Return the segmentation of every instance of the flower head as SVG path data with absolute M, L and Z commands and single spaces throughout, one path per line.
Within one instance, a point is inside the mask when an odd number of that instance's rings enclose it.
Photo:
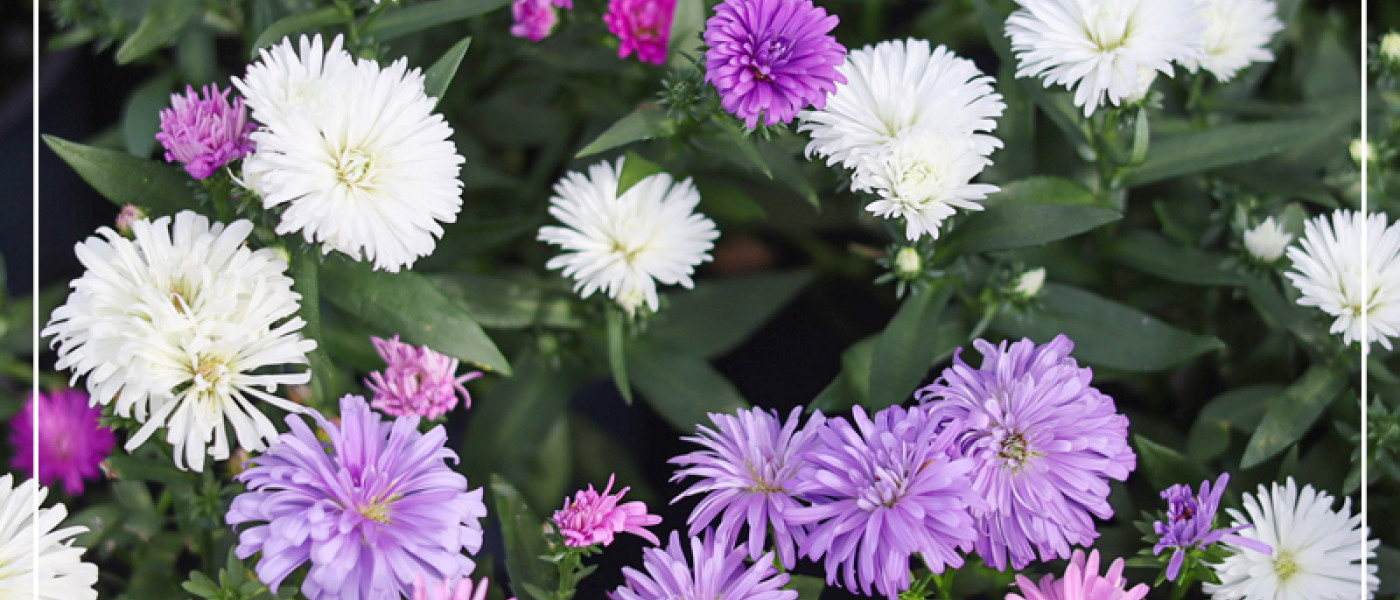
M 287 39 L 234 83 L 246 95 L 254 117 L 265 126 L 251 135 L 258 150 L 244 161 L 244 183 L 262 198 L 265 209 L 285 205 L 275 232 L 281 234 L 300 232 L 308 243 L 321 243 L 323 252 L 339 251 L 355 259 L 373 262 L 375 268 L 395 273 L 432 252 L 444 230 L 440 223 L 454 222 L 461 206 L 459 170 L 464 161 L 451 141 L 452 129 L 434 109 L 436 100 L 426 95 L 423 74 L 401 58 L 383 69 L 373 60 L 351 61 L 337 37 L 326 56 L 319 55 L 319 39 L 309 46 L 302 37 L 302 56 L 298 62 Z
M 1203 53 L 1183 60 L 1183 65 L 1194 73 L 1199 67 L 1209 71 L 1220 81 L 1228 81 L 1252 62 L 1271 62 L 1274 57 L 1268 46 L 1274 35 L 1283 28 L 1283 24 L 1277 17 L 1277 7 L 1272 0 L 1193 0 L 1205 25 L 1203 33 Z
M 615 479 L 611 475 L 607 485 L 601 494 L 590 484 L 587 490 L 578 490 L 571 502 L 567 497 L 562 509 L 554 513 L 552 521 L 569 546 L 586 547 L 598 544 L 609 546 L 617 533 L 630 533 L 647 540 L 654 545 L 659 543 L 658 538 L 644 527 L 661 523 L 661 517 L 647 514 L 645 502 L 637 501 L 618 504 L 622 498 L 631 488 L 625 487 L 614 495 L 610 491 Z
M 115 222 L 116 230 L 124 236 L 130 236 L 132 233 L 132 227 L 135 222 L 139 220 L 147 217 L 145 211 L 135 205 L 129 204 L 125 204 L 121 209 Z
M 1161 497 L 1169 502 L 1165 521 L 1154 522 L 1153 528 L 1159 539 L 1153 548 L 1154 555 L 1170 548 L 1175 551 L 1168 565 L 1167 580 L 1176 581 L 1188 550 L 1204 548 L 1221 541 L 1265 553 L 1272 552 L 1267 544 L 1234 534 L 1253 525 L 1243 524 L 1224 529 L 1214 529 L 1214 523 L 1220 500 L 1229 479 L 1229 473 L 1224 473 L 1216 480 L 1214 490 L 1208 480 L 1201 483 L 1199 495 L 1194 495 L 1189 485 L 1176 484 L 1161 492 Z
M 1255 228 L 1247 231 L 1243 235 L 1243 242 L 1250 255 L 1261 262 L 1266 264 L 1275 262 L 1283 255 L 1286 249 L 1293 239 L 1293 235 L 1285 231 L 1272 217 L 1268 217 Z
M 176 467 L 202 470 L 206 454 L 220 461 L 229 457 L 229 447 L 225 421 L 232 425 L 240 448 L 260 452 L 277 434 L 277 429 L 252 402 L 258 399 L 293 413 L 301 407 L 271 394 L 277 386 L 307 383 L 310 373 L 283 371 L 282 366 L 305 364 L 316 343 L 298 334 L 305 322 L 296 317 L 300 296 L 292 291 L 286 265 L 269 249 L 252 250 L 244 244 L 254 225 L 243 219 L 226 226 L 187 210 L 173 217 L 135 221 L 130 241 L 105 226 L 74 249 L 88 271 L 71 283 L 72 291 L 65 304 L 56 309 L 42 335 L 52 337 L 59 357 L 55 367 L 73 371 L 73 382 L 83 375 L 96 404 L 115 403 L 114 413 L 145 424 L 125 443 L 128 452 L 143 444 L 159 427 L 167 427 L 166 440 L 173 445 Z
M 1365 214 L 1348 210 L 1337 210 L 1330 218 L 1321 215 L 1306 222 L 1304 236 L 1297 245 L 1286 250 L 1295 270 L 1284 274 L 1301 293 L 1297 304 L 1316 307 L 1336 318 L 1331 327 L 1331 333 L 1342 333 L 1345 345 L 1359 340 L 1368 349 L 1371 342 L 1378 342 L 1388 350 L 1393 348 L 1389 338 L 1400 335 L 1400 222 L 1387 227 L 1387 216 L 1383 213 Z M 1367 317 L 1363 329 L 1362 314 Z
M 412 594 L 409 600 L 485 600 L 486 595 L 489 588 L 489 579 L 483 576 L 479 582 L 474 582 L 469 578 L 465 576 L 455 580 L 449 579 L 429 583 L 420 572 L 415 580 Z
M 73 538 L 88 529 L 81 526 L 58 528 L 67 515 L 67 508 L 59 502 L 48 508 L 38 508 L 49 491 L 30 478 L 15 487 L 11 473 L 0 476 L 0 555 L 4 561 L 4 568 L 0 570 L 0 592 L 8 598 L 22 598 L 38 600 L 96 600 L 97 566 L 82 561 L 83 548 L 73 546 Z
M 672 21 L 676 0 L 610 0 L 604 19 L 610 32 L 619 37 L 621 43 L 618 52 L 618 58 L 625 58 L 635 52 L 639 61 L 660 65 L 665 65 Z
M 703 535 L 689 537 L 691 557 L 688 561 L 677 531 L 672 532 L 666 548 L 654 547 L 643 551 L 643 572 L 627 567 L 622 570 L 626 583 L 608 595 L 614 600 L 671 600 L 679 598 L 703 598 L 707 600 L 797 600 L 797 591 L 782 589 L 791 577 L 772 566 L 772 553 L 766 554 L 751 565 L 745 563 L 746 553 L 742 548 L 735 549 L 727 539 L 707 531 Z
M 1010 15 L 1006 23 L 1006 31 L 1018 61 L 1016 77 L 1045 76 L 1045 85 L 1060 84 L 1074 91 L 1074 103 L 1083 108 L 1085 117 L 1104 104 L 1120 105 L 1131 95 L 1141 95 L 1146 72 L 1155 71 L 1172 77 L 1172 62 L 1198 60 L 1202 55 L 1201 20 L 1192 0 L 1017 0 L 1021 7 Z
M 1114 561 L 1105 575 L 1099 576 L 1099 555 L 1097 550 L 1093 550 L 1086 560 L 1083 550 L 1075 549 L 1070 564 L 1062 578 L 1057 579 L 1052 575 L 1047 575 L 1037 584 L 1023 575 L 1017 573 L 1016 584 L 1020 592 L 1006 595 L 1007 600 L 1142 600 L 1150 589 L 1147 584 L 1141 583 L 1125 591 L 1126 580 L 1121 576 L 1125 563 L 1121 557 Z
M 932 571 L 940 574 L 947 566 L 962 567 L 963 559 L 956 550 L 970 545 L 976 533 L 970 511 L 985 509 L 985 504 L 969 484 L 973 461 L 951 455 L 957 424 L 933 418 L 922 407 L 907 411 L 896 405 L 881 411 L 871 420 L 859 406 L 854 407 L 854 426 L 844 418 L 829 419 L 819 431 L 820 444 L 806 456 L 812 466 L 805 492 L 813 505 L 788 511 L 788 523 L 808 525 L 808 534 L 802 545 L 802 554 L 818 559 L 824 556 L 828 584 L 834 584 L 842 571 L 845 589 L 870 595 L 872 586 L 891 600 L 910 586 L 909 558 L 917 552 Z
M 466 409 L 471 407 L 471 398 L 463 383 L 483 376 L 479 371 L 456 377 L 459 361 L 430 349 L 400 342 L 396 334 L 390 341 L 372 336 L 372 343 L 387 364 L 385 370 L 373 372 L 365 383 L 374 392 L 373 407 L 393 416 L 422 416 L 429 420 L 435 419 L 456 408 L 459 393 Z
M 444 447 L 447 437 L 441 425 L 419 434 L 417 417 L 405 417 L 386 422 L 359 396 L 345 396 L 340 403 L 340 425 L 311 410 L 314 422 L 329 441 L 325 442 L 296 414 L 286 418 L 289 428 L 267 452 L 253 459 L 254 465 L 236 476 L 249 490 L 234 499 L 225 518 L 231 526 L 259 523 L 240 532 L 236 555 L 243 560 L 261 551 L 255 570 L 261 580 L 275 591 L 288 574 L 304 563 L 312 563 L 300 591 L 310 600 L 351 599 L 398 599 L 408 593 L 416 575 L 443 581 L 468 575 L 476 565 L 462 550 L 475 554 L 482 546 L 483 532 L 479 520 L 487 514 L 480 488 L 468 491 L 467 480 L 446 464 L 457 455 Z
M 242 98 L 235 98 L 231 104 L 228 99 L 229 89 L 219 90 L 216 83 L 205 86 L 202 98 L 191 86 L 187 86 L 186 96 L 172 95 L 172 107 L 159 112 L 161 130 L 155 137 L 166 149 L 166 162 L 179 162 L 185 165 L 185 170 L 196 179 L 205 179 L 225 164 L 251 153 L 255 149 L 248 136 L 257 128 L 255 124 L 249 122 Z
M 1244 494 L 1244 514 L 1231 508 L 1227 510 L 1235 526 L 1252 524 L 1253 528 L 1241 530 L 1238 536 L 1272 548 L 1272 554 L 1256 550 L 1253 545 L 1225 542 L 1227 548 L 1235 553 L 1213 567 L 1220 583 L 1204 583 L 1204 591 L 1217 600 L 1260 600 L 1280 598 L 1304 598 L 1340 600 L 1372 596 L 1379 585 L 1374 557 L 1379 540 L 1367 540 L 1368 529 L 1362 526 L 1361 516 L 1350 513 L 1350 498 L 1344 499 L 1340 511 L 1332 511 L 1333 496 L 1305 485 L 1300 492 L 1291 476 L 1284 485 L 1273 483 L 1270 490 L 1261 485 L 1256 495 Z M 1359 565 L 1363 550 L 1371 560 L 1363 588 Z
M 38 444 L 38 467 L 37 478 L 42 484 L 53 486 L 62 480 L 66 493 L 76 496 L 83 493 L 85 479 L 100 479 L 99 465 L 108 455 L 115 444 L 115 436 L 111 430 L 99 425 L 100 407 L 90 405 L 88 393 L 74 389 L 65 389 L 46 394 L 35 390 L 20 412 L 11 421 L 11 441 L 15 448 L 12 464 L 15 469 L 28 471 L 34 477 L 33 448 Z M 33 428 L 33 415 L 38 411 L 38 434 Z
M 630 312 L 644 304 L 654 311 L 660 309 L 656 282 L 692 287 L 693 267 L 712 259 L 708 253 L 718 235 L 713 222 L 694 210 L 701 198 L 689 178 L 676 184 L 668 173 L 656 173 L 643 179 L 619 196 L 616 190 L 625 159 L 621 158 L 613 165 L 603 162 L 591 166 L 587 175 L 571 171 L 555 185 L 549 213 L 565 225 L 541 227 L 537 239 L 560 247 L 564 252 L 546 263 L 548 269 L 563 269 L 564 275 L 576 279 L 575 288 L 585 299 L 600 289 Z
M 554 4 L 549 0 L 515 0 L 511 6 L 511 12 L 514 22 L 510 29 L 510 34 L 537 42 L 551 34 L 558 21 L 558 15 Z
M 739 529 L 748 524 L 748 555 L 756 560 L 765 550 L 767 533 L 771 530 L 778 555 L 784 568 L 791 569 L 796 561 L 796 544 L 801 544 L 805 537 L 803 527 L 788 523 L 788 512 L 803 506 L 797 501 L 806 482 L 797 474 L 805 462 L 801 457 L 818 445 L 817 434 L 825 419 L 818 411 L 803 429 L 798 429 L 802 408 L 795 408 L 783 424 L 775 414 L 757 407 L 734 415 L 710 413 L 715 429 L 697 425 L 698 435 L 682 439 L 702 445 L 705 449 L 678 456 L 668 461 L 681 467 L 671 481 L 692 477 L 700 478 L 673 501 L 692 495 L 705 495 L 688 518 L 689 534 L 693 537 L 719 519 L 718 534 L 728 539 L 739 539 Z
M 724 109 L 744 120 L 748 129 L 754 129 L 761 117 L 766 126 L 791 122 L 798 111 L 810 106 L 821 109 L 837 84 L 847 82 L 837 69 L 844 61 L 845 48 L 830 33 L 840 20 L 808 0 L 727 0 L 717 6 L 715 15 L 707 21 L 704 36 L 708 49 L 706 55 L 706 81 L 716 85 Z
M 1112 399 L 1091 386 L 1092 372 L 1068 356 L 1075 344 L 1062 334 L 1041 347 L 1029 339 L 994 346 L 981 339 L 973 344 L 984 357 L 980 368 L 974 370 L 955 353 L 954 362 L 935 383 L 918 391 L 916 396 L 938 415 L 955 419 L 961 424 L 954 446 L 956 453 L 973 460 L 972 488 L 989 503 L 986 510 L 977 511 L 976 550 L 988 565 L 1003 571 L 1008 564 L 1019 570 L 1031 562 L 1038 551 L 1042 560 L 1069 557 L 1071 545 L 1091 545 L 1098 535 L 1091 516 L 1111 518 L 1108 479 L 1125 480 L 1137 461 L 1127 441 L 1127 418 L 1117 412 Z
M 876 152 L 864 156 L 854 175 L 852 187 L 857 190 L 873 192 L 881 198 L 866 205 L 866 210 L 882 218 L 905 220 L 905 234 L 908 241 L 916 241 L 925 234 L 938 239 L 940 225 L 959 208 L 976 211 L 983 209 L 979 201 L 1000 188 L 987 184 L 974 184 L 970 181 L 992 162 L 980 151 L 973 137 L 963 134 L 945 134 L 933 128 L 916 128 L 905 132 L 886 143 Z

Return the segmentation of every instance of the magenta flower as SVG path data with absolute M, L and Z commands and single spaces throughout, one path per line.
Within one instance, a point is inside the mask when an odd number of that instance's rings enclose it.
M 610 492 L 615 477 L 611 476 L 602 494 L 595 491 L 591 483 L 587 490 L 578 490 L 572 502 L 566 497 L 563 508 L 554 513 L 552 520 L 569 546 L 584 547 L 600 544 L 607 546 L 613 542 L 615 534 L 625 532 L 644 538 L 654 545 L 659 543 L 658 538 L 643 527 L 661 523 L 661 517 L 647 514 L 645 502 L 637 501 L 618 504 L 630 487 L 625 487 L 613 496 Z
M 135 222 L 147 217 L 146 212 L 134 205 L 130 204 L 126 204 L 121 209 L 115 223 L 118 232 L 125 236 L 130 236 L 132 231 L 132 226 Z
M 456 407 L 459 393 L 466 409 L 471 407 L 471 398 L 463 383 L 482 376 L 482 372 L 472 372 L 459 377 L 455 374 L 460 361 L 427 348 L 400 342 L 397 334 L 391 341 L 372 336 L 372 342 L 388 366 L 381 372 L 374 372 L 364 382 L 374 392 L 373 407 L 393 416 L 421 416 L 430 420 L 438 418 Z
M 1113 400 L 1090 385 L 1093 373 L 1069 356 L 1074 343 L 1062 334 L 1042 347 L 1027 339 L 995 347 L 981 339 L 973 343 L 984 358 L 980 369 L 972 369 L 955 353 L 954 365 L 943 372 L 941 378 L 915 395 L 938 416 L 962 422 L 954 452 L 973 460 L 972 486 L 990 505 L 976 514 L 978 534 L 975 549 L 988 565 L 1004 571 L 1008 563 L 1016 570 L 1028 565 L 1038 550 L 1041 560 L 1070 556 L 1070 545 L 1090 546 L 1098 536 L 1092 516 L 1106 519 L 1114 514 L 1107 500 L 1110 489 L 1106 479 L 1124 480 L 1136 465 L 1136 456 L 1127 441 L 1128 418 L 1116 412 Z
M 741 548 L 735 549 L 726 538 L 707 531 L 702 536 L 690 538 L 691 560 L 687 560 L 677 532 L 672 532 L 665 548 L 654 547 L 643 550 L 643 573 L 629 567 L 623 569 L 625 584 L 608 595 L 613 600 L 665 600 L 688 599 L 721 600 L 797 600 L 797 591 L 781 589 L 791 578 L 772 566 L 773 553 L 768 553 L 751 565 L 746 563 L 746 552 Z
M 709 414 L 716 430 L 698 425 L 699 436 L 682 438 L 707 448 L 673 458 L 669 462 L 687 467 L 677 470 L 671 481 L 697 476 L 700 480 L 675 498 L 674 502 L 691 495 L 705 494 L 688 519 L 689 535 L 693 537 L 719 519 L 718 534 L 728 539 L 739 539 L 739 530 L 747 522 L 749 558 L 757 559 L 766 550 L 766 535 L 771 527 L 778 556 L 785 569 L 793 569 L 796 557 L 795 546 L 805 539 L 804 527 L 788 524 L 788 512 L 802 506 L 797 500 L 807 480 L 798 476 L 799 468 L 805 465 L 802 455 L 820 444 L 817 435 L 825 419 L 818 411 L 803 429 L 797 430 L 802 410 L 799 406 L 791 412 L 786 424 L 781 424 L 774 413 L 758 408 L 733 414 Z
M 426 579 L 420 572 L 415 580 L 412 594 L 410 600 L 485 600 L 490 580 L 484 576 L 479 583 L 475 583 L 469 578 L 464 576 L 455 580 L 442 580 L 430 583 Z
M 1006 596 L 1006 600 L 1142 600 L 1150 589 L 1146 583 L 1140 583 L 1129 590 L 1124 590 L 1125 580 L 1121 577 L 1125 561 L 1120 557 L 1112 563 L 1107 574 L 1098 576 L 1099 558 L 1097 549 L 1091 552 L 1086 563 L 1085 556 L 1082 550 L 1076 549 L 1063 578 L 1057 580 L 1053 575 L 1046 575 L 1038 585 L 1023 575 L 1017 573 L 1016 584 L 1021 593 L 1011 593 Z
M 825 107 L 827 95 L 835 92 L 838 83 L 845 84 L 847 79 L 836 70 L 844 62 L 846 49 L 829 32 L 839 23 L 839 18 L 812 4 L 811 0 L 727 0 L 717 7 L 716 14 L 707 21 L 704 37 L 707 46 L 705 80 L 715 85 L 725 109 L 744 121 L 749 129 L 754 129 L 761 116 L 766 125 L 791 122 L 799 110 L 812 106 L 819 110 Z
M 476 553 L 484 540 L 480 519 L 486 515 L 482 489 L 469 490 L 467 481 L 446 463 L 457 456 L 444 447 L 447 437 L 441 425 L 420 434 L 418 417 L 399 418 L 387 423 L 359 396 L 345 396 L 340 403 L 341 421 L 338 425 L 315 411 L 309 411 L 327 443 L 298 414 L 286 417 L 290 432 L 282 434 L 266 453 L 251 459 L 252 466 L 234 478 L 245 483 L 248 491 L 234 498 L 225 520 L 232 526 L 261 522 L 240 532 L 236 553 L 241 560 L 262 552 L 254 571 L 275 592 L 286 576 L 306 562 L 311 564 L 300 590 L 310 600 L 397 600 L 409 593 L 415 576 L 447 581 L 470 574 L 476 564 L 463 552 Z
M 511 10 L 514 22 L 509 32 L 514 36 L 524 38 L 537 42 L 551 34 L 558 20 L 555 4 L 548 0 L 516 0 L 512 3 Z
M 23 409 L 12 418 L 10 440 L 16 451 L 11 463 L 14 469 L 26 471 L 43 485 L 54 486 L 61 480 L 66 493 L 76 496 L 83 493 L 85 480 L 98 480 L 101 476 L 99 465 L 110 453 L 116 442 L 113 431 L 99 425 L 100 407 L 90 405 L 89 395 L 82 390 L 64 389 L 47 395 L 37 391 L 32 392 Z M 33 453 L 36 437 L 32 421 L 36 405 L 39 415 L 38 443 L 39 467 L 36 474 L 33 462 Z
M 187 172 L 196 179 L 206 179 L 222 166 L 253 152 L 255 147 L 249 136 L 258 127 L 249 121 L 242 97 L 236 97 L 230 105 L 228 98 L 229 89 L 220 91 L 216 83 L 205 86 L 201 98 L 192 86 L 187 86 L 186 96 L 172 95 L 172 107 L 160 112 L 161 130 L 155 137 L 167 150 L 165 157 L 166 161 L 183 163 Z
M 1272 553 L 1272 548 L 1266 543 L 1233 534 L 1254 525 L 1247 523 L 1224 529 L 1214 529 L 1214 521 L 1225 487 L 1229 480 L 1229 473 L 1222 473 L 1212 489 L 1210 481 L 1202 481 L 1199 496 L 1193 495 L 1190 485 L 1176 484 L 1161 492 L 1161 497 L 1168 501 L 1167 520 L 1154 523 L 1154 532 L 1161 537 L 1152 549 L 1155 556 L 1167 548 L 1175 548 L 1174 553 L 1168 565 L 1167 579 L 1175 582 L 1183 564 L 1187 550 L 1202 549 L 1221 541 L 1241 546 L 1266 554 Z
M 621 42 L 618 53 L 619 58 L 625 58 L 635 51 L 639 60 L 658 65 L 665 65 L 670 31 L 676 0 L 609 0 L 609 12 L 603 16 L 610 32 L 618 36 Z
M 827 584 L 835 584 L 838 572 L 844 572 L 844 588 L 871 596 L 871 586 L 892 600 L 910 587 L 910 557 L 917 552 L 932 571 L 942 573 L 947 566 L 961 567 L 964 561 L 957 551 L 959 547 L 970 547 L 976 532 L 970 510 L 986 508 L 984 502 L 973 490 L 968 476 L 974 461 L 951 454 L 958 424 L 935 420 L 922 408 L 906 410 L 896 405 L 876 413 L 873 422 L 859 405 L 853 408 L 854 427 L 844 418 L 829 419 L 819 433 L 821 444 L 807 455 L 814 468 L 803 475 L 810 482 L 805 489 L 813 506 L 789 510 L 788 523 L 809 525 L 802 553 L 816 560 L 824 555 Z

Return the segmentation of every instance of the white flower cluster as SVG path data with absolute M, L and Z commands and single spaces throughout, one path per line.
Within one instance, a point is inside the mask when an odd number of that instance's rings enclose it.
M 299 336 L 304 322 L 296 316 L 300 296 L 292 291 L 292 279 L 283 274 L 288 266 L 270 249 L 250 250 L 244 243 L 254 225 L 244 219 L 225 226 L 186 210 L 172 218 L 132 222 L 132 241 L 105 227 L 74 248 L 87 272 L 71 283 L 72 291 L 65 304 L 56 309 L 42 335 L 51 336 L 58 355 L 56 369 L 72 369 L 74 383 L 83 374 L 94 403 L 115 404 L 114 413 L 145 424 L 125 444 L 128 451 L 138 447 L 160 427 L 166 427 L 176 466 L 202 471 L 205 453 L 221 461 L 230 455 L 225 420 L 232 425 L 240 448 L 259 452 L 278 435 L 276 428 L 251 402 L 256 398 L 293 412 L 300 407 L 270 394 L 279 385 L 307 383 L 310 372 L 268 372 L 264 367 L 304 364 L 317 343 Z
M 95 587 L 98 577 L 97 566 L 82 561 L 83 548 L 73 546 L 73 538 L 88 529 L 81 526 L 59 527 L 67 515 L 67 508 L 60 502 L 49 508 L 38 508 L 49 492 L 35 480 L 30 478 L 15 487 L 12 474 L 0 475 L 0 566 L 0 597 L 41 600 L 97 600 Z
M 990 163 L 990 155 L 1002 142 L 990 134 L 1006 106 L 993 88 L 994 80 L 981 72 L 970 60 L 958 57 L 944 47 L 931 48 L 928 41 L 911 39 L 906 41 L 887 41 L 850 52 L 839 70 L 848 83 L 839 85 L 824 109 L 802 111 L 799 130 L 811 134 L 806 152 L 827 158 L 827 162 L 853 169 L 852 189 L 876 194 L 880 197 L 865 208 L 881 218 L 904 218 L 906 236 L 911 242 L 927 234 L 936 240 L 941 223 L 958 209 L 981 210 L 980 200 L 999 189 L 994 185 L 970 183 Z
M 1284 274 L 1303 295 L 1297 300 L 1300 305 L 1316 307 L 1335 318 L 1330 333 L 1342 333 L 1345 345 L 1360 341 L 1367 351 L 1371 342 L 1378 342 L 1389 351 L 1393 347 L 1390 338 L 1400 335 L 1400 222 L 1387 226 L 1387 216 L 1382 213 L 1367 214 L 1339 209 L 1330 216 L 1322 215 L 1306 222 L 1304 236 L 1297 245 L 1287 248 L 1287 256 L 1295 270 Z
M 426 95 L 423 74 L 402 58 L 383 69 L 376 61 L 352 59 L 338 35 L 325 51 L 319 34 L 313 39 L 301 38 L 299 55 L 289 39 L 262 53 L 262 61 L 250 65 L 244 78 L 233 80 L 261 128 L 250 136 L 258 150 L 244 161 L 243 183 L 262 198 L 265 208 L 287 205 L 275 232 L 281 235 L 300 231 L 308 243 L 321 243 L 324 254 L 336 250 L 359 260 L 371 260 L 375 268 L 395 272 L 432 253 L 443 230 L 440 223 L 454 222 L 461 207 L 460 168 L 464 161 L 451 141 L 452 129 L 435 110 L 436 100 Z
M 1144 97 L 1158 73 L 1173 76 L 1173 64 L 1179 64 L 1193 73 L 1205 68 L 1223 83 L 1252 62 L 1273 60 L 1268 44 L 1282 26 L 1273 0 L 1017 0 L 1021 7 L 1007 19 L 1006 30 L 1018 59 L 1017 77 L 1044 76 L 1046 86 L 1060 84 L 1074 90 L 1074 101 L 1088 118 L 1098 107 L 1134 102 Z

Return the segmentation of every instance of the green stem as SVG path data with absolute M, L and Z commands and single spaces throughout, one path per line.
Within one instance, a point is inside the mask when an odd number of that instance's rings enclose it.
M 947 569 L 944 573 L 935 575 L 933 580 L 938 590 L 938 597 L 942 600 L 952 600 L 952 587 L 953 579 L 957 571 L 954 569 Z
M 981 318 L 975 326 L 969 336 L 968 340 L 974 340 L 980 338 L 983 333 L 989 327 L 990 323 L 1000 311 L 1001 305 L 998 301 L 991 301 L 984 310 Z
M 1182 568 L 1183 569 L 1174 585 L 1171 596 L 1171 600 L 1182 600 L 1193 582 L 1193 578 L 1190 561 L 1188 559 L 1188 564 L 1184 564 Z

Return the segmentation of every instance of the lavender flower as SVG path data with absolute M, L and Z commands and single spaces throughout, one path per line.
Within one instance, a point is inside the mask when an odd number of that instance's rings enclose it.
M 373 372 L 365 383 L 374 392 L 373 407 L 393 416 L 422 416 L 430 420 L 435 419 L 456 407 L 459 393 L 467 409 L 471 406 L 471 398 L 463 383 L 482 376 L 482 372 L 472 372 L 459 377 L 455 375 L 459 361 L 430 349 L 400 342 L 397 335 L 391 340 L 372 337 L 372 342 L 387 365 L 383 372 Z
M 478 520 L 486 515 L 481 489 L 468 491 L 467 481 L 444 462 L 457 456 L 443 446 L 447 437 L 441 425 L 419 434 L 417 417 L 400 418 L 385 424 L 360 396 L 341 398 L 341 423 L 336 425 L 314 410 L 310 414 L 329 441 L 324 444 L 299 415 L 287 416 L 289 428 L 267 452 L 251 460 L 255 464 L 237 476 L 249 489 L 234 499 L 225 520 L 231 525 L 266 522 L 241 531 L 236 553 L 243 560 L 261 551 L 255 571 L 274 593 L 286 576 L 303 563 L 312 563 L 300 591 L 310 600 L 397 600 L 410 592 L 416 574 L 440 581 L 468 575 L 476 564 L 461 551 L 475 553 L 481 548 L 483 531 Z
M 1209 481 L 1202 481 L 1199 496 L 1193 494 L 1190 485 L 1176 484 L 1161 492 L 1161 497 L 1168 501 L 1166 520 L 1154 523 L 1153 530 L 1160 538 L 1153 548 L 1154 556 L 1166 549 L 1175 548 L 1174 553 L 1168 565 L 1167 580 L 1176 581 L 1188 550 L 1205 548 L 1215 543 L 1223 541 L 1267 554 L 1272 552 L 1271 546 L 1260 541 L 1239 536 L 1233 533 L 1254 526 L 1247 523 L 1224 529 L 1213 529 L 1215 516 L 1226 485 L 1229 480 L 1229 473 L 1223 473 L 1217 480 L 1213 489 Z
M 537 42 L 551 34 L 558 20 L 555 5 L 549 0 L 516 0 L 512 3 L 511 12 L 514 22 L 510 29 L 510 34 Z
M 12 468 L 27 472 L 45 486 L 55 486 L 61 480 L 66 493 L 76 496 L 83 493 L 85 479 L 100 479 L 99 465 L 110 453 L 115 444 L 115 436 L 111 430 L 99 425 L 100 407 L 90 405 L 89 395 L 82 390 L 66 389 L 47 394 L 34 390 L 20 412 L 11 419 L 11 442 L 16 450 L 12 458 Z M 37 408 L 39 415 L 37 436 L 32 418 Z M 36 442 L 38 446 L 38 468 L 36 472 L 33 456 Z
M 825 107 L 827 95 L 835 92 L 838 83 L 845 84 L 847 79 L 836 70 L 845 60 L 845 49 L 829 32 L 839 23 L 839 18 L 812 4 L 811 0 L 727 0 L 717 7 L 716 14 L 707 21 L 704 38 L 709 48 L 706 54 L 706 81 L 715 85 L 725 109 L 745 121 L 748 129 L 754 129 L 760 116 L 768 126 L 791 122 L 799 110 L 812 106 L 819 110 Z
M 1047 575 L 1037 584 L 1019 573 L 1015 580 L 1021 594 L 1008 594 L 1005 600 L 1142 600 L 1150 589 L 1147 584 L 1141 583 L 1125 591 L 1126 580 L 1121 576 L 1126 562 L 1120 557 L 1114 561 L 1105 575 L 1098 574 L 1100 560 L 1097 550 L 1092 551 L 1087 560 L 1082 550 L 1076 549 L 1064 576 L 1058 580 L 1052 575 Z
M 610 492 L 615 477 L 611 475 L 604 491 L 600 495 L 590 484 L 587 490 L 577 491 L 572 502 L 566 497 L 564 507 L 553 514 L 552 521 L 565 539 L 565 544 L 574 547 L 586 547 L 598 544 L 609 546 L 617 533 L 631 533 L 647 540 L 654 545 L 659 544 L 658 538 L 644 527 L 659 524 L 662 517 L 647 514 L 647 508 L 644 502 L 636 501 L 619 504 L 620 500 L 631 488 L 625 487 L 614 495 Z
M 676 0 L 610 0 L 608 13 L 603 16 L 610 32 L 620 38 L 618 57 L 625 58 L 635 51 L 638 60 L 658 65 L 665 65 L 671 26 Z
M 1032 562 L 1037 550 L 1042 560 L 1070 556 L 1070 545 L 1091 545 L 1097 534 L 1091 515 L 1109 519 L 1114 513 L 1106 500 L 1110 490 L 1106 479 L 1124 480 L 1136 464 L 1136 457 L 1127 442 L 1127 418 L 1117 412 L 1112 399 L 1091 386 L 1092 371 L 1069 357 L 1074 343 L 1062 334 L 1042 347 L 1027 339 L 997 347 L 979 339 L 973 344 L 984 357 L 980 369 L 972 369 L 958 356 L 937 382 L 916 392 L 919 400 L 928 404 L 936 414 L 961 421 L 963 430 L 957 435 L 956 452 L 975 461 L 971 486 L 989 503 L 988 509 L 976 513 L 978 534 L 975 549 L 988 565 L 1004 571 L 1008 563 L 1017 570 Z
M 196 179 L 206 179 L 222 166 L 253 152 L 255 146 L 250 140 L 250 134 L 257 129 L 256 124 L 249 122 L 242 98 L 235 98 L 231 104 L 227 97 L 231 88 L 220 91 L 216 83 L 205 86 L 201 98 L 192 86 L 187 86 L 186 96 L 172 95 L 172 107 L 160 112 L 161 130 L 155 137 L 166 148 L 165 161 L 183 163 L 187 172 Z
M 818 435 L 822 444 L 807 455 L 814 467 L 807 490 L 814 505 L 790 510 L 788 518 L 790 524 L 810 524 L 801 552 L 817 560 L 824 555 L 828 583 L 833 584 L 844 566 L 844 587 L 871 595 L 871 586 L 892 599 L 910 586 L 909 558 L 917 552 L 932 571 L 942 573 L 946 566 L 961 567 L 964 561 L 955 549 L 970 546 L 977 532 L 969 509 L 985 510 L 985 504 L 969 484 L 973 461 L 950 454 L 959 424 L 936 420 L 924 409 L 907 410 L 896 406 L 878 412 L 872 422 L 858 405 L 854 410 L 855 428 L 843 418 L 829 419 Z
M 745 550 L 734 548 L 725 537 L 706 530 L 703 536 L 690 538 L 692 560 L 688 562 L 677 532 L 672 531 L 665 549 L 655 547 L 644 550 L 643 559 L 644 573 L 628 567 L 623 569 L 625 584 L 608 595 L 613 600 L 666 600 L 700 598 L 707 600 L 797 600 L 797 591 L 781 589 L 790 579 L 789 575 L 777 571 L 772 565 L 772 554 L 768 553 L 751 565 L 745 564 Z

